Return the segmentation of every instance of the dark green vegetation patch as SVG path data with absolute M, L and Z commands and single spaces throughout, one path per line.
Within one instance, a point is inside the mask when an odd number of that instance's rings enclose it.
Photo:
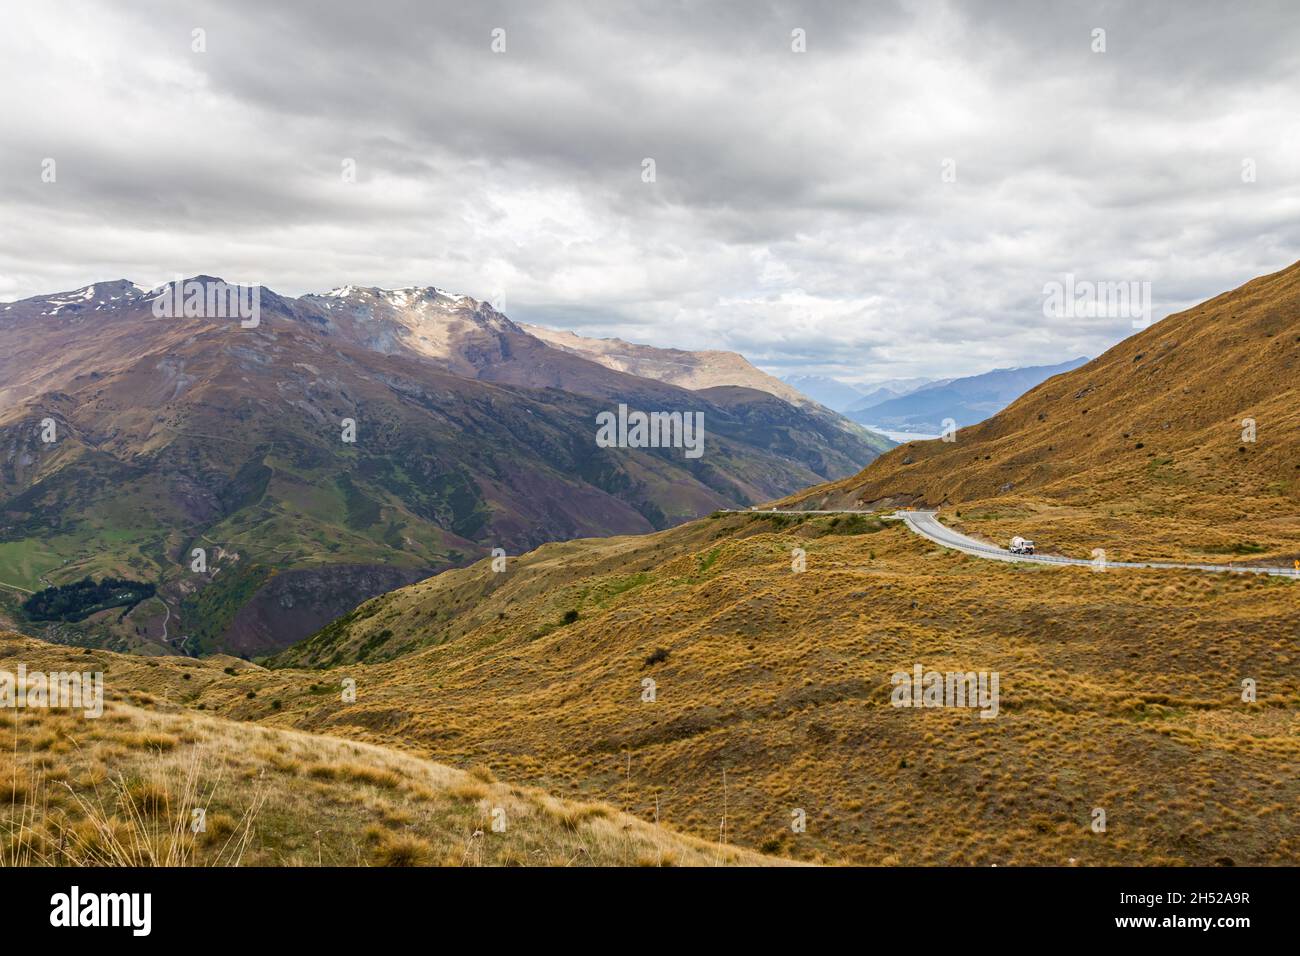
M 153 584 L 125 579 L 106 577 L 97 583 L 87 576 L 79 581 L 44 589 L 34 594 L 23 603 L 23 610 L 32 621 L 55 621 L 76 622 L 105 609 L 116 607 L 131 607 L 153 596 L 156 589 Z

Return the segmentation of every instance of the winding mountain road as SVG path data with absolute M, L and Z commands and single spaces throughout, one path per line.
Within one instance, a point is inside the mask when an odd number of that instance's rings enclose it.
M 1008 550 L 972 538 L 945 526 L 939 522 L 936 512 L 928 511 L 899 512 L 889 517 L 902 520 L 912 532 L 942 546 L 985 559 L 1004 561 L 1093 567 L 1098 569 L 1107 568 L 1185 569 L 1227 573 L 1249 573 L 1295 577 L 1300 577 L 1300 571 L 1288 568 L 1262 566 L 1258 567 L 1170 562 L 1119 562 L 1102 559 L 1097 561 L 1040 554 L 1014 554 Z
M 935 511 L 901 511 L 891 515 L 881 515 L 886 520 L 902 520 L 912 532 L 944 547 L 989 560 L 1091 567 L 1098 570 L 1114 568 L 1178 569 L 1223 573 L 1247 573 L 1300 578 L 1300 569 L 1279 567 L 1227 565 L 1169 562 L 1125 562 L 1071 558 L 1040 554 L 1014 554 L 1008 550 L 975 539 L 940 524 Z M 773 513 L 796 514 L 870 514 L 871 512 L 852 510 L 815 510 L 778 512 L 774 509 L 765 510 L 734 511 L 755 514 Z

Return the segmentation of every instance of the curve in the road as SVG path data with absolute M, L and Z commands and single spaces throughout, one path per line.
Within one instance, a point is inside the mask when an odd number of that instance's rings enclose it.
M 993 560 L 1060 565 L 1086 566 L 1099 569 L 1120 568 L 1182 569 L 1227 573 L 1247 573 L 1294 577 L 1300 577 L 1300 571 L 1286 568 L 1261 566 L 1257 567 L 1171 562 L 1117 562 L 1106 560 L 1097 561 L 1040 554 L 1014 554 L 1010 551 L 972 538 L 945 526 L 938 521 L 937 512 L 925 511 L 897 512 L 893 517 L 900 519 L 915 533 L 939 545 L 978 557 Z
M 1008 550 L 975 539 L 942 525 L 934 511 L 899 511 L 892 515 L 881 515 L 886 519 L 901 519 L 912 532 L 944 547 L 989 560 L 1093 567 L 1098 570 L 1117 568 L 1180 569 L 1225 573 L 1247 573 L 1300 578 L 1300 569 L 1263 566 L 1245 566 L 1165 562 L 1130 562 L 1098 561 L 1037 554 L 1030 555 L 1014 554 Z M 722 513 L 759 514 L 873 514 L 873 512 L 851 509 L 825 510 L 751 509 L 721 509 Z

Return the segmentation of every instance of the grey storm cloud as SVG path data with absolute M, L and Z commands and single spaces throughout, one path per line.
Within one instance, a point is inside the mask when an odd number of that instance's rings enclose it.
M 297 294 L 344 285 L 436 285 L 499 301 L 515 319 L 663 345 L 736 349 L 775 373 L 816 372 L 858 380 L 963 374 L 1098 353 L 1131 331 L 1128 317 L 1045 317 L 1043 285 L 1071 274 L 1090 281 L 1150 281 L 1156 318 L 1293 262 L 1300 235 L 1300 21 L 1291 4 L 986 2 L 762 3 L 141 2 L 119 5 L 36 0 L 9 4 L 1 41 L 0 298 L 11 299 L 124 276 L 141 282 L 204 272 Z M 42 182 L 43 160 L 56 161 L 56 182 Z M 656 161 L 655 182 L 642 182 L 643 159 Z M 806 35 L 806 53 L 792 51 L 792 30 Z M 490 49 L 496 28 L 505 30 L 505 52 Z M 356 182 L 344 182 L 344 161 L 356 162 Z

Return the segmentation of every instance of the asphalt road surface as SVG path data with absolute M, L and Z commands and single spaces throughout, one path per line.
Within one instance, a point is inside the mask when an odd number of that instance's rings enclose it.
M 1105 568 L 1185 569 L 1227 573 L 1249 573 L 1298 577 L 1300 573 L 1291 568 L 1242 566 L 1164 562 L 1133 562 L 1097 561 L 1040 554 L 1014 554 L 1008 550 L 973 539 L 941 524 L 935 512 L 923 511 L 897 512 L 893 517 L 900 519 L 915 533 L 945 547 L 983 558 L 1001 561 L 1083 566 Z
M 1117 568 L 1180 569 L 1224 573 L 1247 573 L 1294 577 L 1300 577 L 1300 569 L 1280 567 L 1204 564 L 1168 562 L 1130 562 L 1102 561 L 1037 554 L 1030 555 L 1014 554 L 1006 549 L 971 538 L 941 524 L 934 511 L 901 511 L 881 518 L 902 520 L 912 532 L 944 547 L 989 560 L 1092 567 L 1098 570 Z M 851 510 L 836 510 L 778 511 L 774 509 L 729 510 L 729 513 L 850 514 L 869 514 L 870 512 Z

